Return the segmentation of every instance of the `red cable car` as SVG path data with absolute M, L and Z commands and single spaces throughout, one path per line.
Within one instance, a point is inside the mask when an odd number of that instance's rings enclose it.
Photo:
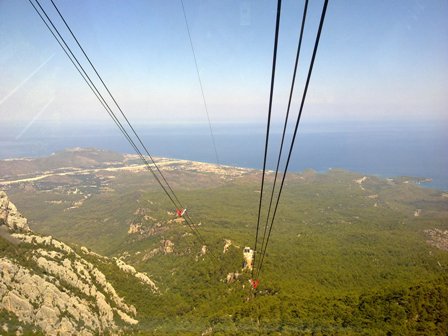
M 179 217 L 183 217 L 186 212 L 187 209 L 176 209 L 177 216 Z

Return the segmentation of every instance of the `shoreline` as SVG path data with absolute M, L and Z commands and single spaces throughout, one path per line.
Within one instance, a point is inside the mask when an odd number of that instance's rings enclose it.
M 4 186 L 37 181 L 54 176 L 63 176 L 81 174 L 89 174 L 104 171 L 127 171 L 136 172 L 145 170 L 145 164 L 125 164 L 130 161 L 140 160 L 140 157 L 136 154 L 116 152 L 102 149 L 92 148 L 77 148 L 69 148 L 46 156 L 0 159 L 0 162 L 11 163 L 16 163 L 21 161 L 28 162 L 53 157 L 59 153 L 68 153 L 97 152 L 114 153 L 123 155 L 123 161 L 118 161 L 107 163 L 105 162 L 97 167 L 86 168 L 72 167 L 60 167 L 39 172 L 26 174 L 8 175 L 13 179 L 6 179 L 0 178 L 0 186 Z M 298 171 L 289 171 L 289 173 L 300 174 L 308 170 L 312 170 L 320 174 L 325 174 L 334 170 L 341 170 L 361 175 L 366 175 L 392 181 L 396 183 L 411 183 L 417 186 L 442 192 L 448 192 L 448 189 L 438 184 L 430 177 L 424 177 L 400 175 L 390 176 L 374 173 L 361 172 L 345 168 L 334 168 L 323 169 L 308 168 Z M 225 174 L 229 170 L 238 170 L 239 172 L 260 171 L 262 170 L 252 167 L 248 167 L 231 165 L 200 161 L 167 157 L 154 157 L 159 167 L 169 167 L 173 165 L 189 165 L 189 167 L 195 167 L 200 170 L 204 169 L 210 172 L 221 173 Z M 266 172 L 272 172 L 270 169 Z

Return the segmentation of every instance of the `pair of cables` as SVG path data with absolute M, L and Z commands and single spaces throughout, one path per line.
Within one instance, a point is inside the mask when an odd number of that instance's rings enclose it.
M 80 50 L 103 87 L 103 94 L 100 90 L 79 60 L 46 11 L 38 0 L 28 0 L 31 5 L 62 49 L 102 106 L 114 122 L 128 142 L 138 155 L 144 164 L 147 170 L 153 175 L 155 179 L 176 209 L 184 209 L 182 204 L 154 159 L 151 155 L 140 137 L 104 81 L 72 30 L 66 20 L 53 0 L 49 0 Z M 188 213 L 185 213 L 184 218 L 187 225 L 201 243 L 207 245 L 205 241 Z M 103 96 L 104 90 L 108 93 Z M 105 99 L 109 96 L 109 102 Z M 114 104 L 109 104 L 111 100 Z
M 308 5 L 308 0 L 305 0 L 301 26 L 296 55 L 294 68 L 282 136 L 277 162 L 273 185 L 269 203 L 266 221 L 263 232 L 262 240 L 259 252 L 257 248 L 258 244 L 262 205 L 267 156 L 268 148 L 274 86 L 275 80 L 275 73 L 279 31 L 281 12 L 281 0 L 278 0 L 276 25 L 273 56 L 270 95 L 266 135 L 262 177 L 257 223 L 254 249 L 255 251 L 253 260 L 252 279 L 260 278 L 275 219 L 291 157 L 300 122 L 317 52 L 328 4 L 328 0 L 324 0 L 322 11 L 313 51 L 302 96 L 298 115 L 296 121 L 293 134 L 289 148 L 287 159 L 273 210 L 272 209 L 280 165 L 284 144 L 285 136 L 287 128 L 297 72 L 302 44 L 303 34 L 306 20 Z M 257 253 L 260 253 L 260 260 L 257 268 L 255 263 Z M 258 285 L 258 280 L 252 280 L 252 283 Z

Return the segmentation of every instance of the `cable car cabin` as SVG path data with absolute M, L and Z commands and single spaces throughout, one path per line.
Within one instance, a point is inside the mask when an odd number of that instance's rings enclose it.
M 243 251 L 243 259 L 244 257 L 242 268 L 244 270 L 250 270 L 250 272 L 253 268 L 253 264 L 254 254 L 256 252 L 249 247 L 245 247 Z
M 176 209 L 176 213 L 179 218 L 183 217 L 187 210 L 186 208 L 184 209 Z

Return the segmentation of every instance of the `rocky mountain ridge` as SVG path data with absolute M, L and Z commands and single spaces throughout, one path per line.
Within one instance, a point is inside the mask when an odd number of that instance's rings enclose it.
M 0 257 L 0 312 L 10 317 L 1 322 L 0 327 L 4 332 L 23 332 L 24 326 L 32 326 L 31 332 L 42 332 L 46 334 L 81 335 L 92 335 L 106 332 L 121 333 L 134 325 L 138 324 L 136 308 L 119 295 L 102 271 L 97 268 L 98 263 L 107 263 L 115 265 L 118 272 L 131 276 L 132 280 L 145 285 L 150 292 L 157 293 L 158 289 L 155 283 L 144 273 L 138 272 L 131 266 L 118 259 L 110 259 L 96 254 L 83 247 L 76 251 L 66 244 L 50 236 L 43 236 L 33 232 L 29 227 L 26 219 L 20 213 L 4 192 L 0 192 L 0 216 L 2 220 L 1 231 L 2 243 L 7 246 Z M 16 254 L 8 252 L 15 249 Z
M 31 231 L 27 223 L 27 219 L 23 217 L 12 202 L 10 202 L 5 192 L 0 191 L 0 224 L 6 225 L 10 230 Z

